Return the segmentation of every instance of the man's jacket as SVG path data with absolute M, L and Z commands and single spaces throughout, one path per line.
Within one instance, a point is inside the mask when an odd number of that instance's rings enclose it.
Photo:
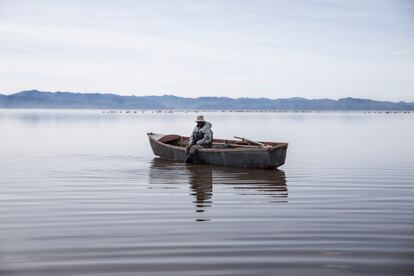
M 213 137 L 213 133 L 211 129 L 212 125 L 211 123 L 206 121 L 203 127 L 199 128 L 195 126 L 191 136 L 190 139 L 190 144 L 194 144 L 206 146 L 210 146 L 212 143 Z

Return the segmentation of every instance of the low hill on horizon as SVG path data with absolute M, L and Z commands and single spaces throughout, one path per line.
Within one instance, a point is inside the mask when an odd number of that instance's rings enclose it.
M 188 98 L 170 95 L 158 96 L 122 96 L 114 94 L 86 93 L 58 92 L 44 92 L 36 90 L 29 90 L 10 95 L 4 95 L 0 94 L 0 108 L 26 108 L 49 109 L 144 109 L 177 110 L 333 110 L 388 110 L 392 111 L 402 110 L 407 111 L 414 110 L 414 102 L 406 102 L 402 101 L 398 102 L 380 101 L 347 97 L 338 100 L 328 99 L 309 99 L 297 97 L 280 99 L 258 98 L 244 98 L 210 97 Z

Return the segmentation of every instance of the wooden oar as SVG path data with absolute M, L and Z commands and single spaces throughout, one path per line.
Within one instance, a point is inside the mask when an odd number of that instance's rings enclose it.
M 243 141 L 243 142 L 245 141 L 251 144 L 256 145 L 262 147 L 266 147 L 266 145 L 262 143 L 250 140 L 243 137 L 234 136 L 235 139 L 238 139 Z

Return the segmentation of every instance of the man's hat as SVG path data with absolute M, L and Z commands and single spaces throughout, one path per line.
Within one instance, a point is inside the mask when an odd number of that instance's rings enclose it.
M 204 117 L 205 116 L 199 115 L 201 116 L 197 116 L 197 118 L 195 122 L 205 122 Z

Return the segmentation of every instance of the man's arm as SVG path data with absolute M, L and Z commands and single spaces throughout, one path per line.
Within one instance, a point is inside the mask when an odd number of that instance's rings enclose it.
M 203 139 L 197 141 L 196 144 L 199 145 L 207 145 L 211 143 L 213 138 L 213 134 L 211 129 L 207 129 L 205 133 L 204 132 L 204 136 Z
M 194 130 L 193 130 L 190 136 L 189 142 L 188 145 L 193 145 L 194 143 Z
M 190 148 L 195 144 L 194 141 L 194 129 L 190 136 L 189 141 L 186 147 L 186 154 L 188 155 L 190 151 Z

